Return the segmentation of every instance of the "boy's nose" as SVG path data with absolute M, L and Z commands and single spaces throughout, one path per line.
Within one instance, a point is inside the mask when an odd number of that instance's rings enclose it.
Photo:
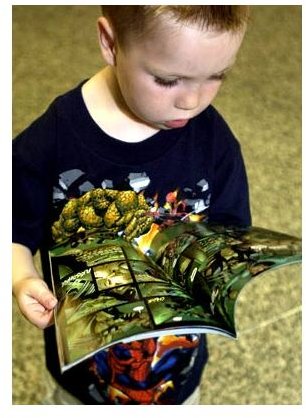
M 175 107 L 182 110 L 191 110 L 195 109 L 199 106 L 200 96 L 199 92 L 197 90 L 193 90 L 184 93 L 177 98 L 175 103 Z

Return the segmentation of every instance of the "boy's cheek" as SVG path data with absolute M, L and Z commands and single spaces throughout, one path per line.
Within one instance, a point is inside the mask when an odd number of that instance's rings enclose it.
M 201 94 L 200 109 L 199 113 L 203 111 L 212 103 L 214 99 L 217 95 L 220 89 L 220 86 L 216 87 L 207 89 Z
M 141 113 L 146 114 L 158 115 L 162 115 L 167 108 L 170 107 L 166 98 L 160 95 L 156 94 L 155 95 L 151 94 L 148 95 L 139 93 L 139 95 L 137 99 L 132 101 L 132 106 L 136 109 Z

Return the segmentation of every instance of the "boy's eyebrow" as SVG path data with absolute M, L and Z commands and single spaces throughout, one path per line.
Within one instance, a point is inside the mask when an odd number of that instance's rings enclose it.
M 192 77 L 187 76 L 177 73 L 166 74 L 166 72 L 155 70 L 153 70 L 153 73 L 155 73 L 162 77 L 175 78 L 184 79 L 188 80 L 194 78 Z M 221 70 L 220 71 L 210 75 L 208 78 L 209 79 L 215 77 L 217 77 L 226 73 L 227 73 L 233 68 L 234 64 L 231 65 Z
M 219 72 L 213 74 L 208 78 L 211 79 L 209 78 L 219 77 L 226 74 L 231 71 L 234 65 L 230 65 L 232 66 L 229 66 Z
M 217 76 L 228 72 L 233 68 L 234 64 L 231 65 L 218 72 L 214 74 L 213 75 L 213 76 Z

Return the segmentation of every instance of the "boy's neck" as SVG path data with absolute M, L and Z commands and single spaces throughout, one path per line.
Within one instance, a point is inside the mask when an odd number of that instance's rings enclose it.
M 82 93 L 85 104 L 92 118 L 99 127 L 107 134 L 117 139 L 127 142 L 140 142 L 154 135 L 158 130 L 145 124 L 144 122 L 138 120 L 128 110 L 120 93 L 116 78 L 111 67 L 107 66 L 95 75 L 84 84 L 82 88 Z

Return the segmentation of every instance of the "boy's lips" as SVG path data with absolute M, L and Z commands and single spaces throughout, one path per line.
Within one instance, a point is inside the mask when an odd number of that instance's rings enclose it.
M 166 121 L 164 125 L 170 128 L 180 128 L 185 126 L 189 121 L 189 119 L 179 119 L 178 120 L 174 120 Z

